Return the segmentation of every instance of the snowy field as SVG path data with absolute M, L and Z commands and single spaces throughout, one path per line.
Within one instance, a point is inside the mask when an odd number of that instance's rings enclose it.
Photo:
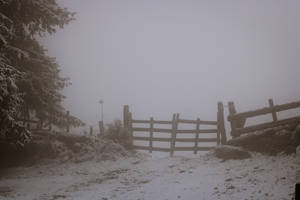
M 292 199 L 292 194 L 294 190 L 295 174 L 299 167 L 295 155 L 271 157 L 253 153 L 253 158 L 242 160 L 230 160 L 223 162 L 210 154 L 198 156 L 178 155 L 172 158 L 168 157 L 168 154 L 153 154 L 154 156 L 142 153 L 131 157 L 121 158 L 116 161 L 107 161 L 97 162 L 93 160 L 81 163 L 44 161 L 43 163 L 33 166 L 12 168 L 1 171 L 0 188 L 0 199 L 10 200 L 14 199 L 23 200 L 134 200 L 171 200 L 175 199 L 192 200 L 207 200 L 218 199 L 227 200 L 266 199 L 275 200 Z

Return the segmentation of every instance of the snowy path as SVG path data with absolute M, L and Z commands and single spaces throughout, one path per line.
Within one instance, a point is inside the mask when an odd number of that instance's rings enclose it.
M 295 171 L 300 168 L 296 162 L 296 158 L 292 156 L 286 157 L 282 156 L 274 157 L 270 157 L 257 154 L 251 159 L 241 160 L 230 160 L 222 163 L 219 159 L 209 156 L 203 156 L 200 158 L 191 158 L 176 156 L 172 158 L 167 157 L 163 158 L 152 158 L 148 157 L 144 159 L 136 158 L 124 158 L 117 161 L 111 161 L 99 162 L 91 161 L 75 164 L 71 163 L 61 164 L 57 163 L 43 164 L 26 168 L 22 167 L 10 169 L 1 172 L 0 186 L 0 199 L 43 200 L 109 200 L 113 199 L 124 200 L 153 200 L 151 199 L 163 200 L 184 199 L 182 200 L 211 199 L 240 199 L 290 199 L 294 189 L 295 177 Z

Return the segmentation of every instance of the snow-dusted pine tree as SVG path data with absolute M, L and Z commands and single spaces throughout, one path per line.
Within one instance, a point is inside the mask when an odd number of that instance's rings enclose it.
M 60 76 L 60 66 L 56 63 L 55 58 L 48 57 L 45 50 L 34 37 L 39 36 L 43 36 L 47 33 L 50 34 L 55 33 L 57 28 L 62 28 L 72 20 L 74 15 L 66 9 L 59 6 L 55 0 L 0 0 L 0 138 L 9 138 L 13 141 L 22 144 L 26 141 L 20 141 L 20 137 L 26 140 L 27 130 L 17 123 L 15 119 L 28 111 L 34 111 L 37 117 L 43 121 L 48 121 L 59 126 L 63 126 L 67 121 L 73 125 L 82 125 L 81 121 L 75 117 L 71 116 L 66 118 L 65 111 L 61 104 L 64 97 L 61 93 L 62 89 L 69 84 L 68 79 Z

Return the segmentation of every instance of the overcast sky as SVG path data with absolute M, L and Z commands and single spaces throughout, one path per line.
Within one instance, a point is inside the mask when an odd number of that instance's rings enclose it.
M 222 100 L 226 105 L 229 100 L 234 101 L 239 112 L 267 106 L 268 98 L 273 98 L 276 105 L 293 101 L 300 100 L 300 54 L 300 1 L 294 0 L 253 0 L 243 1 L 183 0 L 179 1 L 149 0 L 117 0 L 58 0 L 59 4 L 71 11 L 77 12 L 75 20 L 54 35 L 43 39 L 45 45 L 49 50 L 49 55 L 56 57 L 62 69 L 62 75 L 71 78 L 72 85 L 65 89 L 64 93 L 67 97 L 64 103 L 71 112 L 89 124 L 95 124 L 99 117 L 100 107 L 98 101 L 104 99 L 104 120 L 108 122 L 116 118 L 122 118 L 122 105 L 129 104 L 135 118 L 148 118 L 171 119 L 173 113 L 178 112 L 185 118 L 194 118 L 198 116 L 204 120 L 216 120 L 217 102 Z

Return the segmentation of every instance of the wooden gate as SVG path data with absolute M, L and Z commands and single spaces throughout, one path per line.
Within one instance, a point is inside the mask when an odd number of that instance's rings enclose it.
M 217 145 L 226 143 L 226 134 L 224 124 L 224 112 L 223 105 L 220 101 L 218 104 L 217 121 L 203 121 L 198 118 L 195 120 L 180 119 L 179 114 L 173 114 L 173 119 L 170 121 L 155 120 L 151 116 L 149 120 L 144 120 L 132 119 L 132 114 L 129 110 L 129 106 L 127 105 L 124 106 L 123 119 L 124 127 L 128 129 L 132 138 L 132 144 L 134 149 L 147 150 L 151 153 L 154 151 L 170 152 L 170 156 L 174 156 L 174 151 L 193 151 L 195 155 L 199 151 L 205 151 L 210 150 L 214 146 L 200 146 L 199 143 L 210 142 L 216 142 Z M 179 124 L 191 124 L 195 125 L 195 129 L 179 129 Z M 176 142 L 183 142 L 192 143 L 195 145 L 188 147 L 176 147 Z M 153 142 L 165 142 L 169 143 L 169 147 L 154 147 Z M 147 141 L 149 142 L 147 146 L 135 145 L 133 141 Z M 179 133 L 180 135 L 187 134 L 194 134 L 194 138 L 187 138 L 177 137 Z M 153 137 L 154 133 L 159 133 L 168 134 L 170 137 Z M 171 128 L 159 128 L 154 125 L 169 125 Z M 136 127 L 135 124 L 141 124 L 148 125 L 148 128 L 140 127 Z M 145 132 L 150 133 L 146 136 L 140 136 L 137 134 L 141 132 Z M 206 129 L 200 129 L 204 125 L 213 127 L 214 128 Z M 210 134 L 210 137 L 200 137 L 204 134 Z

